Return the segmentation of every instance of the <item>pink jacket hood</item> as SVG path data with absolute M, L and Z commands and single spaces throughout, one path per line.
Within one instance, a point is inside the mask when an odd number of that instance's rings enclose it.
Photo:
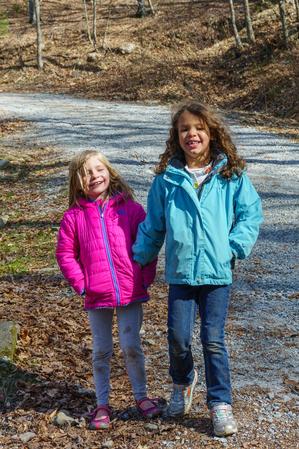
M 103 204 L 101 201 L 89 201 L 83 198 L 79 200 L 79 204 L 72 207 L 65 212 L 61 224 L 58 235 L 56 253 L 57 261 L 64 276 L 79 295 L 85 293 L 85 300 L 84 305 L 85 309 L 92 309 L 106 307 L 124 306 L 136 301 L 148 301 L 147 287 L 153 282 L 155 276 L 156 260 L 142 269 L 133 259 L 132 252 L 132 246 L 135 241 L 138 227 L 145 217 L 144 208 L 133 200 L 126 200 L 122 194 L 117 194 Z

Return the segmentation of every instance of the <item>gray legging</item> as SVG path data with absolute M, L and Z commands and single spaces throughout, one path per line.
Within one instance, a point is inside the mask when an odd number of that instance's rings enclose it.
M 116 310 L 118 328 L 120 345 L 124 356 L 127 371 L 131 384 L 135 400 L 139 400 L 146 397 L 146 378 L 144 362 L 144 356 L 140 339 L 140 333 L 143 317 L 142 303 L 134 303 L 125 307 L 118 307 L 115 309 L 98 309 L 88 311 L 88 315 L 93 339 L 93 372 L 97 401 L 97 405 L 109 404 L 110 380 L 110 360 L 113 352 L 112 325 L 114 310 Z

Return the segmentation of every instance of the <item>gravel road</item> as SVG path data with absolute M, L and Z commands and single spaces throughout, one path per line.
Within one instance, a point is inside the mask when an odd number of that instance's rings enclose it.
M 298 256 L 298 202 L 299 194 L 298 159 L 299 145 L 291 141 L 257 129 L 243 126 L 227 118 L 240 152 L 248 162 L 248 172 L 262 198 L 265 219 L 259 239 L 249 260 L 239 262 L 236 269 L 231 311 L 228 326 L 228 343 L 232 358 L 232 376 L 235 389 L 246 386 L 263 388 L 268 394 L 270 402 L 265 403 L 264 414 L 278 413 L 273 404 L 273 397 L 285 403 L 297 397 L 294 386 L 298 373 L 298 302 L 299 295 Z M 169 124 L 169 107 L 103 102 L 79 99 L 59 95 L 33 94 L 0 94 L 0 117 L 12 117 L 23 118 L 32 122 L 34 126 L 29 128 L 25 133 L 1 140 L 2 146 L 42 145 L 59 147 L 70 155 L 82 149 L 95 148 L 102 150 L 110 160 L 123 174 L 136 191 L 138 199 L 145 205 L 147 192 L 152 179 L 152 168 L 163 149 Z M 286 421 L 295 419 L 293 415 L 281 415 Z

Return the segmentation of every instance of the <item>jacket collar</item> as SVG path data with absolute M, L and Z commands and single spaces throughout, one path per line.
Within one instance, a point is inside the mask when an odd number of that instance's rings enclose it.
M 94 200 L 82 197 L 78 199 L 78 205 L 83 208 L 94 207 L 94 205 L 101 206 L 102 208 L 103 204 L 107 204 L 112 205 L 121 203 L 125 201 L 125 196 L 123 192 L 122 192 L 114 194 L 111 198 L 110 197 L 106 203 L 104 203 L 102 199 L 96 200 Z
M 168 180 L 175 183 L 179 185 L 186 179 L 191 182 L 191 178 L 189 173 L 185 169 L 185 162 L 175 156 L 173 159 L 171 159 L 164 173 L 164 179 Z M 208 177 L 210 178 L 220 172 L 227 163 L 227 156 L 223 153 L 219 153 L 217 157 L 214 161 L 212 170 Z

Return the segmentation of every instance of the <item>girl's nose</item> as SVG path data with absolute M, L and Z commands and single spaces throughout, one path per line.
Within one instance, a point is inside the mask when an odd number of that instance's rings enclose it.
M 194 128 L 190 128 L 188 132 L 189 136 L 192 136 L 196 134 L 196 129 Z

